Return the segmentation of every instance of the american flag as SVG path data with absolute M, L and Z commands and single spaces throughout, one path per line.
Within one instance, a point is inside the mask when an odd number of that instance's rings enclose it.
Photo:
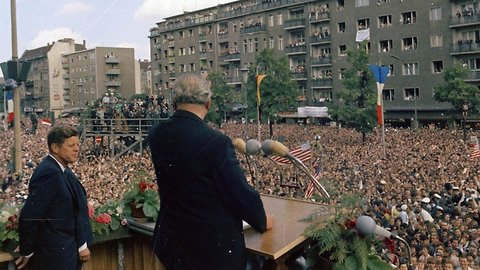
M 472 160 L 474 160 L 476 158 L 480 158 L 480 151 L 478 143 L 473 143 L 475 144 L 471 144 L 470 155 L 469 159 Z
M 312 155 L 310 144 L 308 141 L 300 146 L 291 150 L 290 153 L 292 155 L 300 160 L 305 163 L 311 159 Z M 271 159 L 280 164 L 285 165 L 290 165 L 291 161 L 287 158 L 275 155 L 271 155 Z
M 313 181 L 310 181 L 310 182 L 305 191 L 304 197 L 307 199 L 309 199 L 313 194 L 313 190 L 314 192 L 315 188 Z M 314 177 L 318 182 L 319 178 L 320 172 L 316 172 L 314 176 Z

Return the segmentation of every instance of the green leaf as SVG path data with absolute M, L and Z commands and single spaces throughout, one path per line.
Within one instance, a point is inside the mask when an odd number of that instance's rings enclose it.
M 377 256 L 373 254 L 372 254 L 368 256 L 367 264 L 368 266 L 368 270 L 389 270 L 393 269 L 389 264 L 383 261 Z
M 110 221 L 109 225 L 112 230 L 115 230 L 119 228 L 120 226 L 120 221 L 118 219 L 114 218 L 112 218 L 111 223 Z
M 152 217 L 156 215 L 157 213 L 157 211 L 156 206 L 150 203 L 146 202 L 143 206 L 143 211 L 146 217 Z

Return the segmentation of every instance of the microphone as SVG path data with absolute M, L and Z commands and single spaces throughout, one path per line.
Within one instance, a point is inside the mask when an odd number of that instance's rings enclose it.
M 330 196 L 323 186 L 320 183 L 312 174 L 308 169 L 304 163 L 299 159 L 290 153 L 288 147 L 277 141 L 273 140 L 267 140 L 262 144 L 261 148 L 265 155 L 270 156 L 268 155 L 274 154 L 279 156 L 288 158 L 294 165 L 305 173 L 310 179 L 313 183 L 317 190 L 318 190 L 326 196 L 324 197 L 330 198 Z
M 251 155 L 256 155 L 260 153 L 261 151 L 261 143 L 258 141 L 254 139 L 251 139 L 246 142 L 246 152 L 247 154 L 253 156 Z
M 234 147 L 239 153 L 246 154 L 246 145 L 244 141 L 242 139 L 238 138 L 234 140 L 233 141 L 233 145 Z
M 377 225 L 376 225 L 375 221 L 370 217 L 368 216 L 361 216 L 357 218 L 356 223 L 356 229 L 360 232 L 365 235 L 376 235 L 387 238 L 391 238 L 392 237 L 392 233 L 381 227 Z
M 379 236 L 397 240 L 403 242 L 407 248 L 407 252 L 409 261 L 409 269 L 414 269 L 411 260 L 411 249 L 407 241 L 401 237 L 395 234 L 388 231 L 382 227 L 378 226 L 372 218 L 368 216 L 359 216 L 356 221 L 356 229 L 360 232 L 365 235 L 377 235 Z

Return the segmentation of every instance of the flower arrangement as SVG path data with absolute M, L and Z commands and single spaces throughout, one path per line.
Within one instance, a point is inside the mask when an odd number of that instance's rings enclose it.
M 19 212 L 18 208 L 12 207 L 2 206 L 0 209 L 0 249 L 5 251 L 12 252 L 18 244 L 19 238 L 18 229 L 17 231 L 18 225 L 18 212 Z
M 96 208 L 95 208 L 89 204 L 89 215 L 92 227 L 93 233 L 99 235 L 104 234 L 108 234 L 113 231 L 115 231 L 122 227 L 126 227 L 127 221 L 124 216 L 123 211 L 124 207 L 120 201 L 108 201 L 107 203 Z
M 384 243 L 375 239 L 373 236 L 365 236 L 359 233 L 356 229 L 356 219 L 351 218 L 359 214 L 362 200 L 358 195 L 343 196 L 335 206 L 335 212 L 326 222 L 316 221 L 315 214 L 305 220 L 311 223 L 305 234 L 312 239 L 312 244 L 307 251 L 307 266 L 317 269 L 325 269 L 325 267 L 320 267 L 318 263 L 329 261 L 335 270 L 342 269 L 388 270 L 393 268 L 386 262 L 382 260 L 376 253 L 375 247 L 383 247 Z
M 148 174 L 144 172 L 137 172 L 136 179 L 132 184 L 129 190 L 124 193 L 123 201 L 126 206 L 131 205 L 131 210 L 130 214 L 133 216 L 136 209 L 141 210 L 145 217 L 155 220 L 157 218 L 160 207 L 160 199 L 156 188 L 156 184 Z M 127 208 L 124 209 L 128 212 Z

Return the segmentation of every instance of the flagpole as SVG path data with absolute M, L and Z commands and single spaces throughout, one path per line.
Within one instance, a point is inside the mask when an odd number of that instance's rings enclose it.
M 261 141 L 261 131 L 260 114 L 260 99 L 259 84 L 260 84 L 258 81 L 258 68 L 256 71 L 256 77 L 255 75 L 256 80 L 257 92 L 257 121 L 258 137 L 258 141 L 262 142 Z
M 383 87 L 382 90 L 380 93 L 381 114 L 382 136 L 382 142 L 383 154 L 383 158 L 386 158 L 385 141 L 385 137 L 384 112 L 384 106 L 383 91 Z M 381 59 L 379 62 L 379 66 L 381 69 Z

